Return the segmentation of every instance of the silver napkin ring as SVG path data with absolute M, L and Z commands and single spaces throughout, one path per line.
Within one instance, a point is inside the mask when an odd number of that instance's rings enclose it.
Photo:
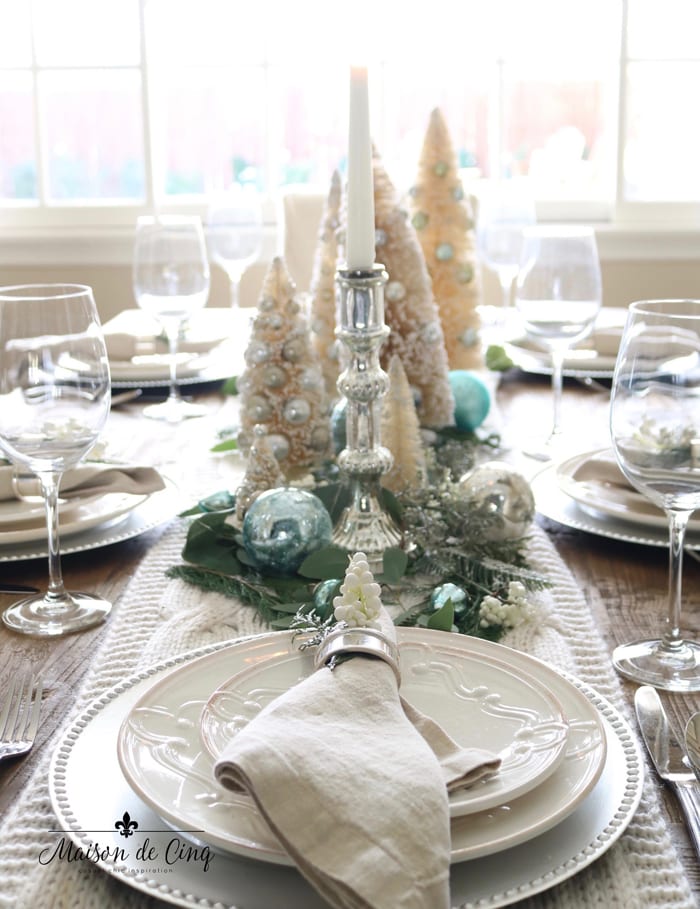
M 386 637 L 382 632 L 376 629 L 364 627 L 345 627 L 330 632 L 320 644 L 315 657 L 315 669 L 325 666 L 342 654 L 361 653 L 379 658 L 389 664 L 400 687 L 401 679 L 399 664 L 399 653 L 397 645 Z

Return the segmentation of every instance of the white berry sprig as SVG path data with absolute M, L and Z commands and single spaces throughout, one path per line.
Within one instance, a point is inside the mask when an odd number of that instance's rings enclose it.
M 380 624 L 377 620 L 381 611 L 380 586 L 375 580 L 364 553 L 357 551 L 350 559 L 339 594 L 333 599 L 334 615 L 337 621 L 352 627 L 364 627 L 379 628 Z

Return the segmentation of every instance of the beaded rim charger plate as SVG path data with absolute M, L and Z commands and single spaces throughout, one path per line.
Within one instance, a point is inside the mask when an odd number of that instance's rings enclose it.
M 127 678 L 89 704 L 65 732 L 54 753 L 49 776 L 50 797 L 62 832 L 55 832 L 57 845 L 62 834 L 83 851 L 98 843 L 103 849 L 94 864 L 136 891 L 174 905 L 196 909 L 209 903 L 248 909 L 266 909 L 283 899 L 287 909 L 323 909 L 326 905 L 293 868 L 248 860 L 226 852 L 216 853 L 206 871 L 201 861 L 163 861 L 167 848 L 189 836 L 195 843 L 202 831 L 174 831 L 133 792 L 120 771 L 115 747 L 121 724 L 141 695 L 160 679 L 197 659 L 216 654 L 230 656 L 236 645 L 214 644 L 163 662 Z M 643 782 L 641 754 L 629 725 L 615 708 L 584 682 L 559 673 L 536 660 L 497 644 L 449 635 L 455 647 L 472 646 L 485 654 L 507 655 L 512 664 L 539 667 L 542 676 L 561 691 L 560 699 L 568 714 L 578 708 L 601 719 L 608 749 L 599 781 L 573 812 L 546 832 L 496 854 L 451 866 L 452 905 L 464 909 L 497 909 L 551 888 L 581 871 L 602 856 L 622 835 L 639 804 Z M 458 860 L 460 847 L 476 815 L 452 821 L 453 860 Z M 445 632 L 399 629 L 399 640 L 419 641 L 427 646 L 447 636 Z M 127 841 L 115 826 L 126 810 L 139 826 Z M 160 859 L 146 863 L 136 855 L 146 836 Z M 531 792 L 513 804 L 528 803 L 531 814 L 537 802 Z M 555 774 L 568 766 L 570 773 L 580 762 L 565 760 Z M 496 825 L 499 821 L 500 812 L 493 813 Z M 118 847 L 126 852 L 115 857 Z

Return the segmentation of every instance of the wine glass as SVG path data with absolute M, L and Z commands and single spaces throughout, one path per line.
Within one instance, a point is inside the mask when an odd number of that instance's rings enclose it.
M 139 307 L 156 318 L 167 338 L 169 350 L 170 386 L 167 401 L 144 407 L 144 414 L 149 417 L 176 423 L 188 417 L 203 416 L 206 412 L 206 407 L 182 400 L 177 381 L 178 350 L 180 334 L 187 320 L 206 305 L 210 284 L 210 275 L 203 228 L 200 217 L 174 216 L 142 216 L 137 219 L 133 267 L 133 285 L 135 297 Z
M 207 221 L 207 238 L 211 259 L 225 271 L 231 283 L 232 301 L 232 308 L 238 308 L 240 304 L 240 282 L 245 271 L 259 258 L 262 246 L 263 230 L 262 211 L 259 196 L 253 188 L 234 183 L 227 192 L 212 200 L 208 208 Z
M 501 306 L 489 317 L 496 327 L 504 328 L 510 306 L 512 285 L 518 273 L 523 243 L 523 230 L 535 224 L 535 211 L 534 202 L 525 182 L 517 179 L 497 181 L 479 197 L 477 224 L 477 244 L 483 264 L 497 273 L 501 291 Z
M 62 577 L 59 542 L 58 501 L 60 480 L 64 471 L 75 466 L 94 445 L 108 417 L 111 397 L 109 369 L 106 348 L 91 288 L 83 285 L 24 285 L 0 288 L 0 448 L 16 467 L 38 476 L 46 509 L 49 561 L 49 583 L 47 593 L 28 597 L 10 606 L 2 615 L 4 623 L 15 631 L 38 635 L 59 635 L 83 629 L 101 622 L 112 608 L 109 602 L 91 594 L 66 591 Z
M 541 460 L 548 460 L 556 452 L 562 431 L 560 418 L 563 378 L 563 362 L 567 350 L 591 332 L 602 303 L 602 284 L 599 260 L 594 232 L 589 226 L 534 226 L 525 229 L 523 247 L 516 285 L 515 303 L 529 337 L 550 352 L 552 367 L 553 415 L 551 431 L 543 444 L 524 453 Z
M 670 560 L 668 613 L 662 637 L 621 645 L 613 653 L 613 664 L 621 674 L 638 682 L 673 691 L 700 691 L 700 644 L 682 639 L 680 635 L 682 562 L 685 533 L 690 514 L 700 507 L 700 300 L 658 300 L 637 302 L 630 305 L 615 368 L 611 392 L 610 425 L 612 444 L 620 468 L 632 485 L 666 513 L 669 522 Z

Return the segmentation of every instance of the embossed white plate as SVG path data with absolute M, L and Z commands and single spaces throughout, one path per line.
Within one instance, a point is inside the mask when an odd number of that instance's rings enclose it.
M 434 718 L 460 744 L 485 748 L 501 757 L 501 767 L 496 775 L 450 795 L 450 814 L 455 817 L 488 809 L 518 797 L 541 783 L 552 773 L 564 757 L 568 728 L 559 703 L 545 687 L 526 673 L 511 670 L 505 663 L 469 653 L 454 653 L 445 648 L 435 651 L 404 642 L 401 647 L 402 694 L 409 702 Z M 203 710 L 200 729 L 203 743 L 215 762 L 230 741 L 266 704 L 275 699 L 308 675 L 311 665 L 290 642 L 288 653 L 282 654 L 277 641 L 271 641 L 267 654 L 256 649 L 255 663 L 226 681 L 209 699 Z M 139 710 L 162 704 L 167 695 L 168 683 L 162 683 L 148 694 L 132 712 L 133 721 L 137 724 Z
M 165 679 L 155 682 L 154 697 L 143 691 L 137 710 L 133 704 L 118 736 L 118 756 L 123 773 L 137 795 L 170 824 L 180 829 L 198 829 L 203 839 L 220 849 L 279 863 L 290 862 L 249 798 L 228 792 L 214 781 L 212 757 L 200 742 L 200 715 L 211 694 L 239 669 L 290 655 L 291 632 L 279 632 L 262 635 L 184 664 Z M 417 707 L 444 725 L 449 732 L 469 736 L 470 730 L 460 730 L 460 717 L 466 709 L 455 693 L 454 683 L 445 686 L 445 673 L 480 672 L 491 661 L 507 663 L 513 673 L 524 672 L 548 688 L 559 703 L 570 727 L 563 759 L 544 783 L 521 797 L 505 803 L 495 812 L 486 810 L 453 821 L 453 861 L 461 861 L 504 849 L 537 835 L 568 815 L 592 788 L 601 773 L 605 757 L 605 740 L 599 714 L 577 689 L 539 661 L 493 643 L 463 636 L 410 628 L 399 630 L 404 678 L 408 697 Z M 312 661 L 312 655 L 295 653 L 301 665 Z M 445 672 L 429 669 L 436 662 L 445 666 Z
M 61 832 L 54 833 L 57 844 L 63 834 L 84 851 L 99 843 L 102 849 L 94 864 L 136 892 L 188 909 L 217 904 L 232 909 L 265 909 L 283 904 L 287 909 L 328 909 L 326 904 L 293 868 L 251 861 L 229 853 L 215 853 L 206 872 L 202 862 L 176 861 L 166 865 L 162 858 L 176 835 L 131 789 L 119 769 L 115 744 L 122 721 L 146 690 L 162 677 L 200 657 L 223 652 L 231 654 L 230 644 L 216 644 L 166 661 L 127 678 L 92 702 L 65 732 L 54 753 L 49 774 L 50 796 Z M 553 828 L 500 853 L 451 866 L 451 905 L 456 909 L 498 909 L 547 890 L 568 879 L 598 860 L 623 834 L 639 803 L 643 785 L 642 760 L 632 729 L 618 711 L 588 685 L 572 677 L 566 677 L 527 657 L 506 649 L 511 664 L 540 667 L 537 675 L 557 687 L 564 709 L 581 724 L 602 720 L 608 751 L 600 778 L 590 792 L 567 818 L 555 817 Z M 546 786 L 551 787 L 556 777 L 562 792 L 570 780 L 577 789 L 582 785 L 579 767 L 588 762 L 585 753 L 565 759 Z M 117 849 L 124 847 L 125 839 L 114 825 L 126 810 L 140 826 L 128 842 L 127 857 L 114 858 Z M 469 829 L 480 814 L 453 822 L 453 858 L 458 860 Z M 534 792 L 513 803 L 522 826 L 536 813 Z M 456 637 L 455 645 L 474 644 L 486 655 L 503 655 L 500 645 Z M 428 643 L 442 633 L 407 629 L 399 631 L 401 638 Z M 147 863 L 136 856 L 147 837 L 160 861 Z M 506 811 L 486 812 L 492 819 L 491 828 L 498 828 Z M 487 842 L 492 836 L 483 823 L 478 834 Z

